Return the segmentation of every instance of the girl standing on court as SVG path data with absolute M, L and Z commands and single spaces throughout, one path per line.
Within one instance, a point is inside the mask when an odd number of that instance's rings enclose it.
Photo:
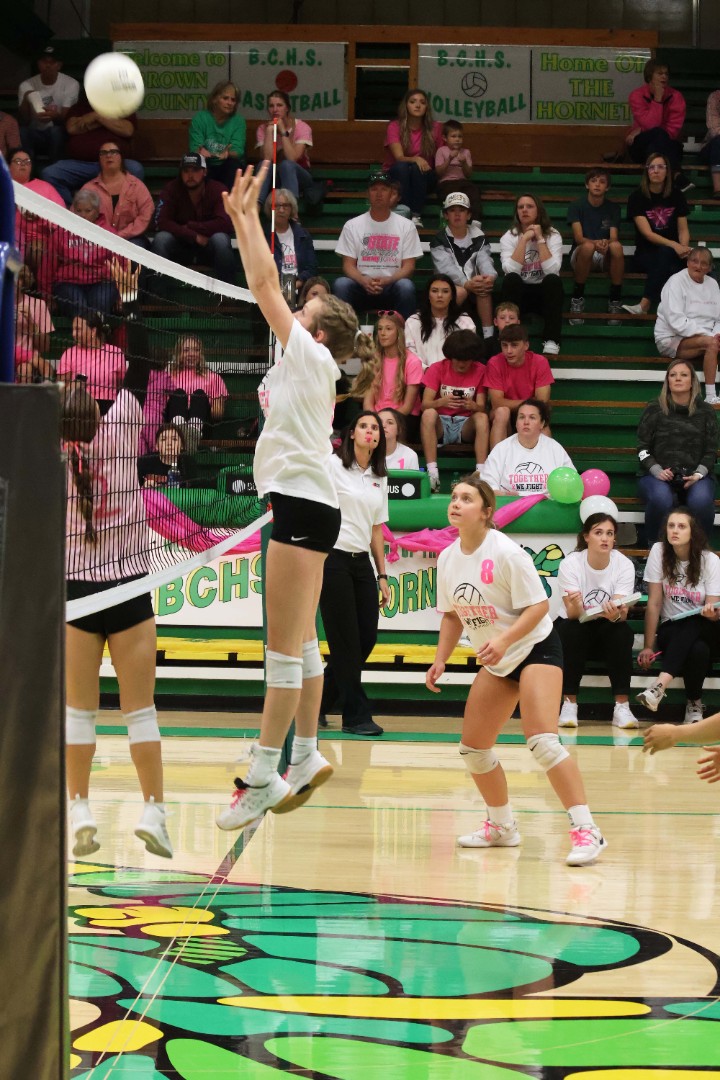
M 628 704 L 632 673 L 634 634 L 627 621 L 629 608 L 617 603 L 620 598 L 631 596 L 634 591 L 635 571 L 631 560 L 615 549 L 617 526 L 616 520 L 605 512 L 589 515 L 578 535 L 576 549 L 561 562 L 558 578 L 564 606 L 555 622 L 563 650 L 563 702 L 558 722 L 559 727 L 577 728 L 577 695 L 588 658 L 603 660 L 608 673 L 615 701 L 612 723 L 619 728 L 635 728 L 639 725 Z M 586 622 L 578 622 L 587 608 L 602 607 L 602 614 Z
M 305 803 L 314 789 L 331 777 L 333 769 L 316 747 L 323 674 L 315 623 L 325 560 L 340 531 L 339 501 L 332 470 L 330 434 L 339 371 L 336 360 L 371 353 L 372 339 L 360 333 L 354 310 L 335 297 L 313 298 L 294 317 L 282 294 L 274 259 L 265 240 L 257 209 L 268 166 L 265 162 L 255 177 L 252 167 L 237 175 L 232 192 L 224 196 L 226 209 L 232 219 L 249 288 L 284 351 L 281 361 L 271 368 L 265 381 L 266 420 L 255 451 L 254 476 L 258 493 L 272 502 L 273 526 L 266 557 L 264 581 L 267 619 L 266 678 L 267 687 L 258 742 L 252 748 L 252 762 L 244 780 L 238 779 L 229 807 L 218 816 L 217 825 L 224 830 L 240 829 L 269 810 L 283 814 Z M 296 730 L 287 780 L 277 774 L 281 750 L 293 718 Z
M 672 679 L 683 676 L 687 698 L 684 723 L 693 723 L 703 718 L 702 691 L 711 656 L 711 623 L 717 621 L 720 612 L 712 606 L 720 599 L 720 559 L 709 549 L 705 533 L 696 518 L 686 509 L 679 508 L 670 512 L 661 530 L 662 539 L 650 549 L 644 576 L 649 590 L 645 619 L 644 647 L 638 657 L 639 666 L 647 671 L 655 658 L 660 657 L 660 673 L 647 688 L 637 695 L 637 700 L 652 712 L 656 712 Z
M 481 829 L 457 839 L 462 848 L 517 847 L 521 840 L 510 803 L 506 776 L 493 747 L 519 700 L 523 732 L 534 759 L 544 771 L 570 818 L 571 850 L 566 860 L 568 865 L 583 865 L 595 861 L 607 844 L 591 815 L 578 767 L 558 739 L 556 716 L 562 688 L 562 649 L 548 614 L 549 606 L 542 585 L 528 554 L 510 539 L 494 529 L 495 495 L 475 472 L 454 485 L 448 512 L 450 525 L 457 527 L 459 538 L 439 555 L 437 571 L 438 608 L 443 614 L 435 660 L 426 677 L 426 687 L 437 694 L 437 683 L 463 632 L 469 636 L 482 668 L 473 682 L 465 709 L 460 754 L 486 803 L 488 816 Z
M 353 391 L 355 396 L 362 399 L 363 409 L 377 412 L 386 408 L 394 409 L 406 417 L 406 429 L 411 440 L 416 442 L 419 437 L 419 431 L 421 406 L 419 394 L 423 371 L 422 361 L 406 347 L 404 332 L 405 319 L 397 311 L 381 311 L 375 330 L 377 347 L 376 354 L 364 365 L 354 384 Z
M 325 670 L 321 712 L 327 714 L 339 703 L 344 732 L 365 736 L 381 736 L 384 730 L 374 722 L 369 702 L 361 681 L 362 669 L 377 640 L 378 620 L 378 587 L 384 607 L 390 596 L 385 569 L 382 524 L 388 520 L 387 475 L 385 461 L 385 436 L 381 421 L 376 412 L 364 410 L 345 434 L 341 446 L 330 462 L 338 493 L 342 520 L 338 538 L 325 564 L 320 607 L 330 654 Z
M 143 422 L 142 407 L 151 366 L 146 343 L 128 347 L 128 367 L 120 391 L 105 417 L 81 379 L 67 385 L 62 416 L 62 435 L 68 463 L 68 498 L 66 524 L 66 567 L 68 600 L 76 600 L 148 574 L 148 539 L 144 508 L 137 472 L 138 443 Z M 98 850 L 97 825 L 89 805 L 89 780 L 96 747 L 95 727 L 100 695 L 99 672 L 106 641 L 119 683 L 120 706 L 128 731 L 130 751 L 145 801 L 143 813 L 135 831 L 150 853 L 171 859 L 172 848 L 165 824 L 161 744 L 154 699 L 156 663 L 156 626 L 150 597 L 147 593 L 100 611 L 68 622 L 66 633 L 66 678 L 67 777 L 75 857 L 87 856 Z

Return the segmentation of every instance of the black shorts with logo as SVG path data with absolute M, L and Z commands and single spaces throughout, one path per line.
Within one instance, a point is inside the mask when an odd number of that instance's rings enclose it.
M 106 640 L 109 635 L 122 632 L 149 619 L 155 619 L 149 592 L 144 594 L 75 620 L 68 621 L 68 625 L 88 633 L 101 634 Z M 99 582 L 67 580 L 67 601 L 83 598 L 113 588 L 117 585 L 124 583 L 119 581 Z M 138 580 L 137 576 L 124 581 Z
M 537 643 L 523 660 L 505 677 L 518 682 L 522 671 L 530 665 L 540 665 L 555 666 L 563 669 L 563 658 L 562 645 L 557 631 L 553 628 L 550 634 L 542 641 Z
M 333 548 L 339 535 L 341 520 L 340 510 L 312 500 L 271 492 L 268 497 L 272 507 L 273 521 L 271 539 L 277 542 L 328 554 Z

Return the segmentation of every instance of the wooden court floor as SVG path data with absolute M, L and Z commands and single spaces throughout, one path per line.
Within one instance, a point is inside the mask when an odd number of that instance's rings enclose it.
M 304 808 L 286 816 L 268 816 L 253 833 L 222 834 L 213 819 L 228 797 L 244 743 L 224 732 L 216 717 L 161 715 L 162 728 L 189 731 L 165 740 L 167 806 L 176 855 L 171 863 L 149 855 L 132 833 L 142 807 L 124 737 L 100 735 L 91 798 L 102 846 L 94 857 L 69 863 L 71 1076 L 76 1080 L 268 1080 L 283 1076 L 344 1080 L 519 1080 L 524 1077 L 564 1080 L 720 1080 L 720 787 L 701 784 L 694 775 L 698 748 L 682 747 L 650 758 L 641 753 L 638 739 L 612 735 L 608 725 L 584 726 L 569 742 L 584 774 L 593 811 L 610 844 L 602 859 L 590 867 L 568 868 L 567 820 L 513 726 L 498 751 L 508 773 L 523 844 L 518 849 L 460 850 L 454 838 L 479 826 L 483 810 L 457 757 L 457 721 L 387 721 L 392 731 L 378 741 L 343 738 L 330 729 L 321 746 L 337 773 Z

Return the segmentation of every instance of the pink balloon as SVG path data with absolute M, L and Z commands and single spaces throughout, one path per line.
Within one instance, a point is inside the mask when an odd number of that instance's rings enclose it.
M 583 498 L 587 498 L 595 495 L 606 496 L 609 494 L 611 485 L 610 480 L 606 473 L 602 470 L 593 468 L 587 470 L 580 475 L 583 482 Z

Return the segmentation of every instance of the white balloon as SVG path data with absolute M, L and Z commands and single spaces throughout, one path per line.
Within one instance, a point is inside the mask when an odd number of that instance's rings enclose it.
M 84 77 L 84 87 L 89 102 L 93 109 L 103 117 L 112 118 L 125 118 L 137 110 L 142 103 L 144 96 L 144 85 L 142 75 L 138 66 L 130 57 L 120 52 L 100 54 L 87 67 Z
M 618 509 L 616 505 L 612 500 L 605 496 L 593 495 L 582 500 L 579 510 L 580 518 L 583 523 L 593 514 L 602 513 L 610 515 L 617 521 L 618 515 Z

